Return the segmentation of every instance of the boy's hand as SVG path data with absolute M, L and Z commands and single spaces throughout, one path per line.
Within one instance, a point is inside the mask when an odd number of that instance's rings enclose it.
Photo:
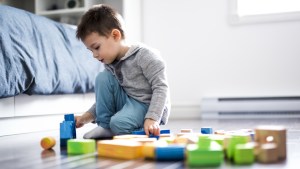
M 146 119 L 144 122 L 144 130 L 146 134 L 147 135 L 152 134 L 156 136 L 158 136 L 160 133 L 160 128 L 159 123 L 154 120 L 150 119 Z
M 76 126 L 76 128 L 79 128 L 83 126 L 84 124 L 84 122 L 82 120 L 82 116 L 75 116 Z

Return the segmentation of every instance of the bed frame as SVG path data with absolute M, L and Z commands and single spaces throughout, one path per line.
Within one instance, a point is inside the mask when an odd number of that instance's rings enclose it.
M 57 129 L 59 128 L 59 124 L 63 119 L 63 115 L 71 113 L 76 114 L 80 114 L 88 110 L 92 105 L 95 101 L 94 93 L 90 93 L 86 94 L 74 94 L 52 95 L 31 95 L 31 96 L 23 94 L 13 97 L 6 98 L 0 99 L 0 136 L 32 132 L 48 130 Z

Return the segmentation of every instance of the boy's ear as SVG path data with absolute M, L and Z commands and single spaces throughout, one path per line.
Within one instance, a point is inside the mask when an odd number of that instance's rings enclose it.
M 113 29 L 111 33 L 111 35 L 114 39 L 119 40 L 122 38 L 121 32 L 117 29 Z

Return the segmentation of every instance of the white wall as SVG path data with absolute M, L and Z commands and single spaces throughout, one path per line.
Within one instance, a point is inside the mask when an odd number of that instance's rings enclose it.
M 233 25 L 229 23 L 229 4 L 228 0 L 143 0 L 142 6 L 143 28 L 143 42 L 160 50 L 168 66 L 168 75 L 171 88 L 171 97 L 173 106 L 176 107 L 181 105 L 198 107 L 193 110 L 195 111 L 199 110 L 201 98 L 205 96 L 289 96 L 300 95 L 300 21 L 262 23 L 258 24 Z

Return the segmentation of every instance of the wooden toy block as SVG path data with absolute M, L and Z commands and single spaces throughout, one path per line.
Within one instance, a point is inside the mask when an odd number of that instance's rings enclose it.
M 213 129 L 210 127 L 202 127 L 201 129 L 201 133 L 204 134 L 213 134 Z
M 70 154 L 83 154 L 94 153 L 96 150 L 96 141 L 92 139 L 69 139 L 67 142 L 67 153 Z
M 219 166 L 222 162 L 224 158 L 223 151 L 222 147 L 217 143 L 214 141 L 210 141 L 209 144 L 209 146 L 205 148 L 205 147 L 200 148 L 199 146 L 199 142 L 198 144 L 191 144 L 187 145 L 186 150 L 187 155 L 187 159 L 186 161 L 188 166 L 193 167 L 208 167 Z
M 143 144 L 148 143 L 152 143 L 158 140 L 155 138 L 134 138 L 130 140 L 135 141 L 142 143 Z
M 191 134 L 186 134 L 181 136 L 177 136 L 174 140 L 173 143 L 178 144 L 193 144 L 198 142 L 198 137 L 200 136 L 193 134 L 189 133 Z
M 253 163 L 255 159 L 254 150 L 254 146 L 255 145 L 246 143 L 247 144 L 237 144 L 235 147 L 233 159 L 235 164 L 243 165 L 246 164 L 251 164 Z
M 42 138 L 40 144 L 42 148 L 46 150 L 49 149 L 50 149 L 55 146 L 56 142 L 55 138 L 50 136 Z
M 173 134 L 160 134 L 160 138 L 168 138 L 173 137 Z
M 147 159 L 155 159 L 155 148 L 161 146 L 159 147 L 163 147 L 168 146 L 168 145 L 167 141 L 163 140 L 158 140 L 158 141 L 150 143 L 147 143 L 143 144 L 142 151 L 143 157 L 145 157 Z
M 142 135 L 132 134 L 127 134 L 123 135 L 119 135 L 113 136 L 114 141 L 115 140 L 120 139 L 126 139 L 141 138 L 150 138 L 146 135 Z
M 62 121 L 64 122 L 60 123 L 60 145 L 62 146 L 66 146 L 67 144 L 67 140 L 69 139 L 73 139 L 75 138 L 73 132 L 73 130 L 74 122 L 70 121 Z
M 75 118 L 74 114 L 65 114 L 64 116 L 64 120 L 67 121 L 71 121 L 75 122 Z
M 209 138 L 214 141 L 215 141 L 221 145 L 224 150 L 224 142 L 225 138 L 226 138 L 230 137 L 226 135 L 214 134 L 216 135 L 210 135 Z
M 220 135 L 224 135 L 225 134 L 225 130 L 216 130 L 215 129 L 214 134 Z
M 210 139 L 208 135 L 200 135 L 198 139 L 198 148 L 203 150 L 207 150 L 210 149 L 211 144 L 212 140 Z
M 143 157 L 142 151 L 143 145 L 143 144 L 136 141 L 128 140 L 123 140 L 120 139 L 116 140 L 102 140 L 97 142 L 97 148 L 99 157 L 100 156 L 112 158 L 125 159 L 129 160 L 133 159 L 137 159 Z
M 139 130 L 141 131 L 133 131 L 132 134 L 137 135 L 146 135 L 146 134 L 144 130 Z M 160 130 L 160 134 L 170 134 L 170 130 L 165 130 L 167 129 L 164 130 Z
M 180 133 L 193 133 L 193 129 L 182 129 L 181 128 Z
M 73 123 L 72 130 L 73 138 L 76 138 L 76 123 L 74 114 L 65 114 L 64 117 L 65 121 L 72 121 Z
M 162 129 L 164 130 L 160 130 L 160 134 L 170 134 L 171 133 L 169 129 Z
M 263 163 L 274 163 L 278 161 L 279 157 L 279 153 L 278 149 L 279 150 L 276 144 L 277 143 L 267 143 L 265 144 L 261 144 L 259 147 L 259 149 L 257 157 L 257 161 Z
M 76 137 L 76 124 L 74 114 L 67 114 L 65 115 L 64 116 L 64 121 L 60 123 L 60 146 L 66 146 L 67 144 L 67 140 L 70 139 L 75 139 Z
M 241 135 L 232 135 L 232 137 L 227 141 L 229 141 L 227 146 L 228 146 L 226 150 L 226 156 L 228 159 L 232 159 L 234 156 L 235 148 L 237 144 L 244 144 L 250 142 L 250 138 L 249 134 L 245 134 Z
M 155 149 L 155 159 L 158 161 L 171 161 L 184 160 L 185 149 L 185 145 L 173 144 L 165 146 L 156 146 Z
M 144 158 L 149 159 L 154 159 L 155 157 L 155 144 L 153 143 L 145 143 L 142 148 L 142 153 Z
M 270 143 L 276 143 L 278 150 L 278 156 L 279 160 L 283 160 L 286 159 L 286 128 L 282 126 L 257 126 L 259 127 L 255 128 L 255 141 L 259 143 L 259 144 Z
M 234 130 L 225 132 L 226 135 L 249 135 L 251 139 L 251 141 L 255 141 L 254 140 L 255 133 L 253 129 L 240 129 L 238 130 Z

